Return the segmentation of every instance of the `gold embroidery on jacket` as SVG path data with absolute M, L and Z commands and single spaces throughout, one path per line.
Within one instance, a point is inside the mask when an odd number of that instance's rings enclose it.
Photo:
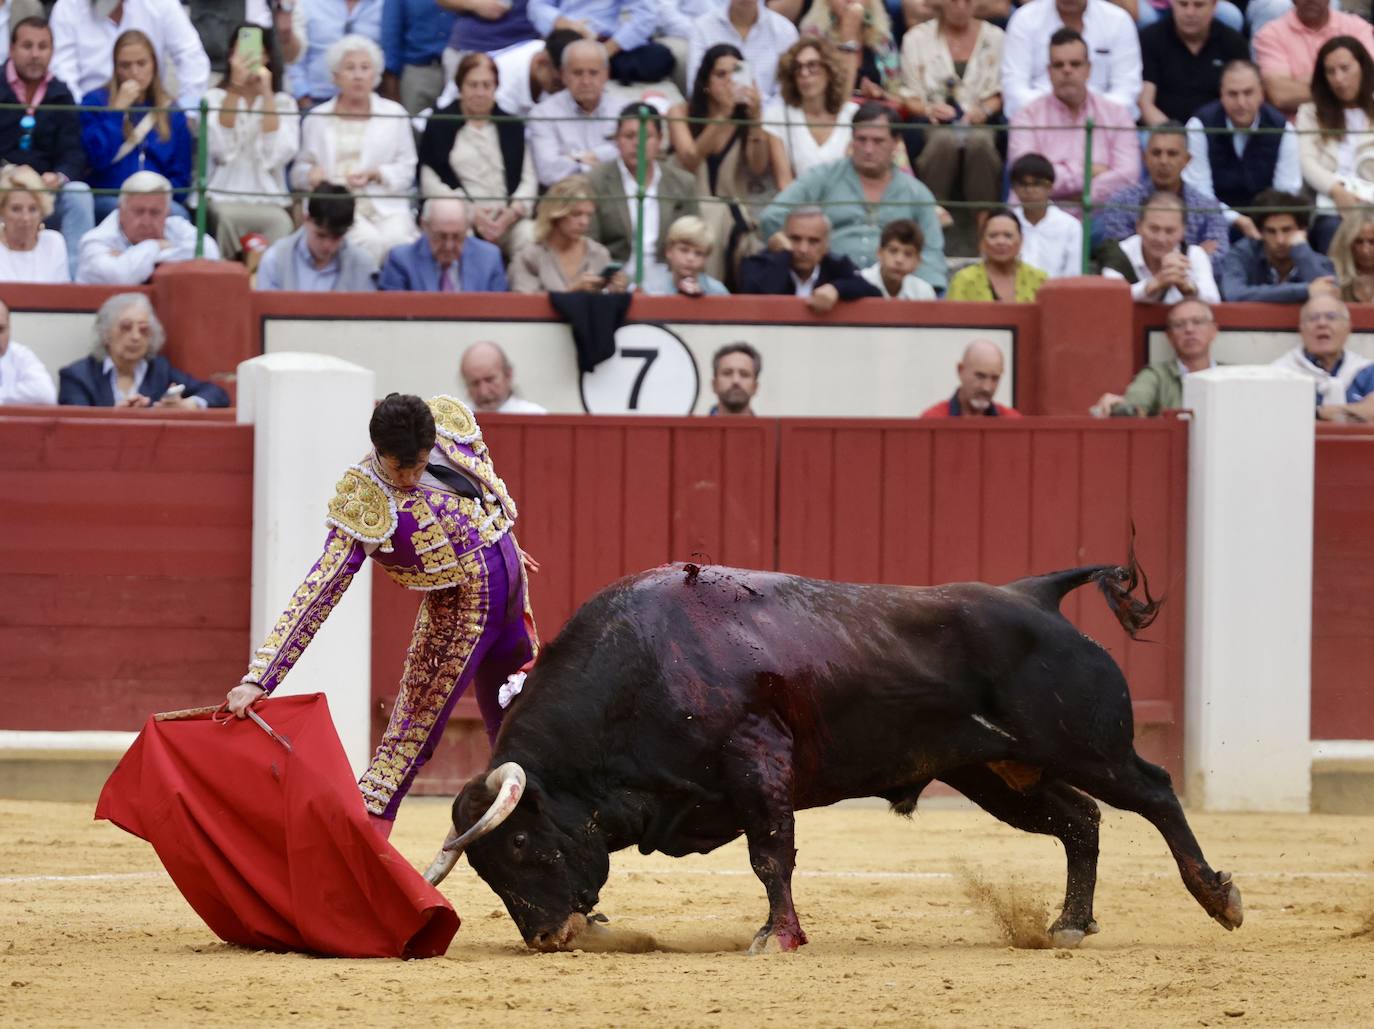
M 387 540 L 397 526 L 397 509 L 389 492 L 361 469 L 354 467 L 347 470 L 337 484 L 335 496 L 329 501 L 327 523 L 338 528 L 363 543 L 380 544 Z

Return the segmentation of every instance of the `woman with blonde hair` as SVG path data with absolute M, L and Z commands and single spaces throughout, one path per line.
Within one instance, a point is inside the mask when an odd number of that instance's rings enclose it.
M 65 240 L 59 232 L 43 228 L 43 220 L 53 212 L 54 200 L 39 174 L 27 165 L 8 165 L 0 175 L 0 282 L 65 283 L 70 282 L 70 268 Z
M 414 241 L 419 234 L 409 196 L 415 180 L 417 157 L 413 134 L 405 108 L 374 93 L 383 75 L 383 54 L 374 41 L 357 34 L 343 36 L 326 50 L 326 61 L 339 92 L 335 97 L 313 108 L 302 126 L 302 145 L 291 170 L 291 183 L 296 190 L 311 192 L 326 181 L 345 186 L 355 196 L 355 220 L 347 241 L 364 249 L 381 266 L 393 247 Z
M 843 158 L 847 153 L 851 138 L 851 122 L 859 104 L 850 99 L 849 72 L 838 50 L 824 37 L 804 36 L 791 45 L 779 58 L 778 77 L 779 96 L 768 105 L 764 113 L 765 129 L 769 135 L 772 160 L 779 188 L 785 188 L 812 167 Z
M 539 202 L 534 230 L 535 240 L 518 252 L 508 268 L 511 291 L 525 293 L 546 292 L 623 292 L 628 284 L 628 277 L 619 264 L 613 263 L 606 247 L 586 235 L 593 211 L 589 182 L 585 176 L 575 175 L 555 183 Z
M 1344 215 L 1329 248 L 1328 256 L 1332 262 L 1341 291 L 1341 298 L 1348 303 L 1374 303 L 1374 209 L 1360 208 Z
M 816 0 L 798 25 L 802 37 L 825 38 L 835 45 L 841 55 L 841 62 L 846 71 L 844 89 L 862 94 L 865 99 L 889 99 L 900 83 L 900 58 L 894 42 L 891 20 L 883 0 Z
M 113 74 L 108 84 L 85 95 L 82 101 L 81 126 L 82 142 L 91 166 L 89 184 L 94 192 L 95 219 L 100 222 L 118 206 L 118 190 L 129 176 L 140 170 L 154 171 L 165 176 L 174 187 L 172 213 L 189 217 L 184 204 L 191 181 L 193 142 L 186 118 L 160 79 L 156 50 L 146 34 L 132 29 L 119 34 L 113 49 Z

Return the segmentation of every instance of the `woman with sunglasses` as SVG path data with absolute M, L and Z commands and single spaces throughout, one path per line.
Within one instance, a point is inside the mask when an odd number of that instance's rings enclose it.
M 764 113 L 764 126 L 769 135 L 772 160 L 779 189 L 783 189 L 811 167 L 845 157 L 850 143 L 852 118 L 859 105 L 849 98 L 848 72 L 838 50 L 824 37 L 807 36 L 792 44 L 779 58 L 778 71 L 779 98 L 770 103 Z
M 43 220 L 53 212 L 52 193 L 48 191 L 41 176 L 30 167 L 22 165 L 8 165 L 0 174 L 0 282 L 67 283 L 71 278 L 66 244 L 61 234 L 43 227 Z
M 94 200 L 95 219 L 102 220 L 118 207 L 118 190 L 129 176 L 144 169 L 164 175 L 174 187 L 171 213 L 190 218 L 183 204 L 191 181 L 193 144 L 186 117 L 160 79 L 157 55 L 148 35 L 133 29 L 121 33 L 114 43 L 112 78 L 106 85 L 83 96 L 81 120 L 82 141 L 91 165 L 90 186 L 98 192 Z

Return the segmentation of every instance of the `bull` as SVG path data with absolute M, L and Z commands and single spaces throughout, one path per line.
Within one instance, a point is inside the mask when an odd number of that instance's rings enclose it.
M 1099 929 L 1093 915 L 1100 813 L 1092 797 L 1145 817 L 1165 838 L 1187 888 L 1204 910 L 1229 931 L 1242 925 L 1242 898 L 1230 875 L 1210 869 L 1164 770 L 1135 754 L 1131 703 L 1125 677 L 1104 648 L 1077 630 L 1058 609 L 1065 594 L 1096 582 L 1121 625 L 1134 638 L 1159 611 L 1132 553 L 1127 565 L 1082 567 L 993 586 L 973 582 L 925 588 L 849 584 L 722 567 L 664 566 L 617 582 L 586 602 L 541 655 L 495 742 L 491 769 L 466 783 L 452 805 L 453 829 L 425 875 L 437 885 L 462 853 L 502 900 L 528 946 L 545 950 L 565 948 L 588 924 L 608 876 L 610 853 L 628 847 L 675 856 L 708 852 L 744 834 L 752 867 L 766 890 L 770 913 L 750 948 L 791 950 L 808 941 L 793 904 L 794 811 L 875 795 L 909 817 L 924 787 L 939 779 L 1012 827 L 1060 839 L 1068 871 L 1063 909 L 1048 929 L 1056 946 L 1072 946 Z

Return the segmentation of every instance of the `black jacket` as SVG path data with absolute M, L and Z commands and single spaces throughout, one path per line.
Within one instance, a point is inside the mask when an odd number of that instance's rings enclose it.
M 450 162 L 449 157 L 458 134 L 467 119 L 460 116 L 450 120 L 431 117 L 427 122 L 418 147 L 417 182 L 419 167 L 428 167 L 436 173 L 443 183 L 451 189 L 461 189 L 462 185 Z M 497 121 L 496 128 L 499 148 L 503 159 L 507 200 L 517 191 L 522 171 L 525 152 L 525 125 L 518 121 Z M 460 101 L 456 100 L 436 114 L 461 116 Z M 491 113 L 498 118 L 509 117 L 498 107 Z
M 762 295 L 796 295 L 796 287 L 791 274 L 791 254 L 785 251 L 759 253 L 745 259 L 741 264 L 739 293 Z M 846 256 L 829 253 L 822 258 L 816 287 L 833 284 L 842 300 L 882 296 L 881 291 L 861 277 L 850 259 Z
M 24 113 L 22 109 L 0 109 L 0 162 L 31 166 L 37 173 L 58 172 L 73 180 L 84 181 L 86 170 L 86 155 L 81 141 L 79 115 L 76 110 L 58 111 L 49 109 L 51 105 L 76 105 L 73 96 L 67 85 L 55 78 L 50 81 L 42 102 L 35 112 L 36 123 L 29 148 L 24 150 L 20 145 L 24 134 L 20 126 Z M 4 76 L 0 74 L 0 104 L 22 103 Z

